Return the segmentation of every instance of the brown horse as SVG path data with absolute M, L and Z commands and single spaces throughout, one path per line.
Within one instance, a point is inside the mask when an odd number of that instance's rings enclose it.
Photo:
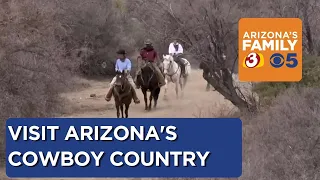
M 157 103 L 160 91 L 159 82 L 153 69 L 151 64 L 150 63 L 152 62 L 147 62 L 141 67 L 141 71 L 140 73 L 137 77 L 137 82 L 141 87 L 142 92 L 144 96 L 145 106 L 145 110 L 150 111 L 151 109 L 151 105 L 153 99 L 154 101 L 154 106 L 152 107 L 156 108 L 157 107 Z M 148 105 L 147 91 L 150 91 L 149 102 L 149 104 Z
M 121 111 L 121 115 L 123 119 L 124 117 L 123 110 L 125 105 L 125 118 L 128 118 L 128 113 L 129 107 L 133 99 L 131 91 L 132 86 L 130 84 L 127 78 L 127 74 L 126 73 L 117 71 L 116 74 L 116 79 L 115 84 L 113 90 L 113 94 L 115 102 L 117 113 L 117 118 L 121 117 L 120 116 L 120 113 L 119 108 Z

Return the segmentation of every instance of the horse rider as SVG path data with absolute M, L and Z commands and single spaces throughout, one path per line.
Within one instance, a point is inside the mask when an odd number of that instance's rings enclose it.
M 184 77 L 185 73 L 185 65 L 182 59 L 183 52 L 183 48 L 181 44 L 176 40 L 174 40 L 169 46 L 169 50 L 168 50 L 170 55 L 173 56 L 175 62 L 176 62 L 180 65 L 181 69 L 181 73 Z
M 151 62 L 153 70 L 154 70 L 159 82 L 159 87 L 161 87 L 165 85 L 166 84 L 165 81 L 164 77 L 157 63 L 160 62 L 158 58 L 158 54 L 155 50 L 150 39 L 147 39 L 145 42 L 145 47 L 140 50 L 140 56 L 137 58 L 140 58 L 144 61 L 142 62 L 147 62 L 147 61 Z M 141 69 L 138 69 L 137 76 L 141 71 Z M 139 90 L 140 86 L 138 83 L 136 83 Z M 135 83 L 136 81 L 137 82 L 137 79 L 135 79 Z
M 117 51 L 118 57 L 117 61 L 116 59 L 115 71 L 119 71 L 122 72 L 124 71 L 131 86 L 132 86 L 131 91 L 133 97 L 134 103 L 138 104 L 140 101 L 137 96 L 135 89 L 135 85 L 133 80 L 130 74 L 131 68 L 131 63 L 130 59 L 126 58 L 126 51 L 122 49 L 121 49 Z M 116 81 L 116 77 L 114 77 L 111 82 L 110 84 L 110 88 L 105 98 L 106 101 L 110 101 L 111 99 L 115 81 Z

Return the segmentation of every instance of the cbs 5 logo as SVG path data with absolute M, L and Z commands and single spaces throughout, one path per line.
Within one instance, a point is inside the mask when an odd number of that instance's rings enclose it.
M 244 68 L 258 68 L 263 66 L 264 64 L 264 56 L 260 53 L 251 52 L 250 54 L 249 54 L 244 58 L 243 65 Z
M 283 55 L 279 53 L 274 53 L 270 58 L 270 62 L 271 66 L 275 68 L 279 68 L 283 66 L 285 63 L 288 68 L 295 68 L 298 64 L 298 60 L 296 58 L 297 54 L 295 53 L 288 53 L 285 60 Z

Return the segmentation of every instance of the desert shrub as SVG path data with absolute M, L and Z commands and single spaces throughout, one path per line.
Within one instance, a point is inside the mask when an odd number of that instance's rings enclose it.
M 290 88 L 279 94 L 277 98 L 273 101 L 270 107 L 260 114 L 252 117 L 246 116 L 241 117 L 244 123 L 243 132 L 243 175 L 238 179 L 249 180 L 263 179 L 284 180 L 300 179 L 303 180 L 316 180 L 320 175 L 320 139 L 319 135 L 320 125 L 320 92 L 318 88 Z M 210 113 L 215 117 L 219 116 L 228 117 L 232 116 L 222 108 L 222 112 Z
M 140 26 L 136 19 L 129 17 L 127 5 L 127 1 L 116 0 L 114 1 L 94 0 L 89 2 L 85 1 L 80 2 L 77 0 L 70 0 L 68 1 L 59 1 L 59 6 L 63 7 L 59 14 L 59 19 L 65 26 L 69 27 L 70 32 L 66 40 L 67 49 L 70 55 L 73 54 L 81 60 L 80 71 L 87 76 L 108 76 L 114 74 L 114 65 L 116 58 L 116 53 L 117 49 L 122 48 L 126 50 L 130 55 L 135 53 L 137 49 L 137 43 L 143 36 L 143 30 L 139 29 Z
M 91 1 L 63 0 L 56 1 L 46 0 L 41 1 L 31 0 L 22 1 L 7 0 L 0 2 L 0 60 L 1 64 L 0 69 L 1 78 L 0 83 L 0 106 L 2 110 L 0 114 L 1 132 L 0 150 L 4 149 L 4 120 L 10 117 L 42 117 L 55 116 L 64 111 L 63 102 L 59 95 L 62 91 L 71 89 L 74 85 L 73 75 L 81 73 L 87 75 L 111 75 L 114 71 L 114 62 L 116 58 L 116 49 L 125 48 L 128 52 L 130 57 L 136 53 L 136 44 L 143 36 L 143 32 L 136 20 L 128 16 L 126 1 L 113 1 L 95 0 Z M 4 158 L 3 150 L 0 152 L 0 159 Z
M 304 180 L 316 180 L 320 175 L 320 140 L 319 136 L 320 122 L 320 91 L 316 88 L 290 88 L 279 95 L 272 104 L 271 107 L 261 114 L 253 118 L 243 118 L 243 120 L 250 123 L 244 127 L 244 168 L 242 177 L 239 179 L 250 180 L 262 179 L 285 180 L 299 179 Z
M 250 114 L 241 116 L 243 123 L 243 173 L 239 180 L 255 180 L 259 179 L 288 180 L 296 179 L 307 180 L 316 180 L 320 175 L 320 139 L 319 135 L 320 129 L 320 88 L 298 87 L 286 89 L 277 96 L 268 107 L 264 108 L 259 114 L 254 115 Z M 226 106 L 222 106 L 222 108 L 214 108 L 215 111 L 209 108 L 199 112 L 195 117 L 239 117 L 237 111 L 229 111 L 233 109 Z M 213 178 L 210 180 L 218 180 L 219 178 Z M 178 178 L 181 179 L 193 179 L 191 178 Z
M 69 79 L 75 71 L 73 70 L 78 67 L 78 63 L 76 59 L 72 59 L 72 57 L 66 58 L 65 53 L 65 49 L 62 38 L 67 35 L 65 29 L 55 17 L 58 8 L 56 4 L 49 0 L 40 1 L 32 0 L 18 1 L 11 0 L 7 1 L 1 1 L 0 10 L 0 47 L 0 60 L 1 64 L 0 69 L 0 74 L 1 78 L 0 83 L 0 106 L 1 110 L 0 115 L 0 147 L 1 151 L 0 155 L 0 159 L 4 159 L 4 128 L 5 120 L 10 117 L 42 117 L 55 116 L 57 112 L 61 111 L 63 105 L 60 100 L 59 93 L 67 88 L 72 86 L 72 81 Z
M 294 81 L 293 83 L 287 82 L 276 82 L 258 83 L 254 85 L 253 91 L 257 93 L 262 100 L 266 100 L 269 102 L 280 93 L 289 88 L 294 86 L 305 87 L 319 87 L 320 83 L 320 57 L 318 56 L 305 56 L 303 59 L 303 76 L 301 81 L 296 83 Z
M 229 118 L 233 117 L 235 118 L 239 117 L 239 110 L 229 102 L 222 103 L 218 102 L 219 103 L 211 103 L 213 104 L 207 107 L 204 106 L 200 107 L 194 107 L 198 110 L 197 111 L 193 116 L 197 118 L 213 118 L 211 117 L 218 118 Z

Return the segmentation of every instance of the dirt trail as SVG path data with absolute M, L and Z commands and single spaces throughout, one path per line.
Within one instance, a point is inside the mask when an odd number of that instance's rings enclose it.
M 221 95 L 216 92 L 210 91 L 209 92 L 205 91 L 206 83 L 202 76 L 202 72 L 199 70 L 193 70 L 185 89 L 184 98 L 176 99 L 174 84 L 170 83 L 168 90 L 168 100 L 164 100 L 164 89 L 161 89 L 159 97 L 157 109 L 153 109 L 149 112 L 144 111 L 144 106 L 143 95 L 140 89 L 136 91 L 141 102 L 140 104 L 131 103 L 129 111 L 129 117 L 194 117 L 199 115 L 200 108 L 207 112 L 209 107 L 211 111 L 215 111 L 216 108 L 220 109 L 226 106 L 231 106 L 231 103 L 227 102 Z M 84 83 L 88 83 L 92 86 L 81 91 L 63 94 L 62 96 L 70 101 L 71 107 L 70 105 L 71 112 L 64 117 L 116 117 L 116 112 L 113 99 L 109 102 L 104 101 L 104 97 L 108 88 L 109 82 L 86 81 L 83 79 Z M 90 97 L 90 94 L 95 94 L 95 97 Z
M 184 99 L 176 99 L 175 92 L 173 84 L 169 84 L 168 93 L 168 99 L 166 102 L 163 98 L 163 89 L 160 93 L 157 109 L 153 109 L 149 112 L 144 111 L 144 107 L 143 96 L 141 90 L 137 90 L 137 93 L 141 101 L 141 103 L 137 105 L 133 103 L 131 104 L 129 112 L 129 117 L 198 117 L 201 110 L 204 117 L 205 113 L 209 111 L 214 114 L 218 111 L 229 109 L 233 107 L 230 103 L 225 100 L 219 93 L 212 91 L 205 92 L 206 82 L 202 77 L 202 71 L 198 70 L 192 70 L 192 73 L 186 86 Z M 62 94 L 63 97 L 69 100 L 69 113 L 63 116 L 66 117 L 116 117 L 116 112 L 113 99 L 109 102 L 104 101 L 104 97 L 108 88 L 109 81 L 103 82 L 83 80 L 80 83 L 90 84 L 90 87 L 78 91 Z M 4 169 L 0 173 L 0 180 L 6 177 Z M 96 94 L 96 97 L 90 97 L 90 94 Z M 40 178 L 43 180 L 52 179 L 50 178 Z M 93 180 L 96 178 L 86 178 L 89 180 Z M 112 178 L 115 180 L 119 180 L 119 178 Z M 34 180 L 32 178 L 27 180 Z M 79 179 L 77 177 L 73 180 Z

